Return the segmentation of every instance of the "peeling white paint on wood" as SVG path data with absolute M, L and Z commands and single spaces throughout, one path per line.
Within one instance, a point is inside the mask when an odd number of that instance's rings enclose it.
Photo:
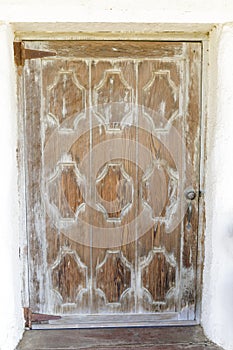
M 29 235 L 29 252 L 30 306 L 34 312 L 66 314 L 71 313 L 103 314 L 116 313 L 123 316 L 129 313 L 135 315 L 139 310 L 146 314 L 164 312 L 164 320 L 172 311 L 176 320 L 184 305 L 192 310 L 195 303 L 195 275 L 190 276 L 192 281 L 186 280 L 183 273 L 189 265 L 196 271 L 197 242 L 195 238 L 197 227 L 197 208 L 195 203 L 192 224 L 193 232 L 187 232 L 187 227 L 182 222 L 185 217 L 179 217 L 185 184 L 195 179 L 194 185 L 198 188 L 199 160 L 198 154 L 195 163 L 187 162 L 188 173 L 183 172 L 184 164 L 177 165 L 157 134 L 170 135 L 170 143 L 174 145 L 177 154 L 186 162 L 185 148 L 180 149 L 180 144 L 172 132 L 172 124 L 176 122 L 177 134 L 187 145 L 186 138 L 193 139 L 198 131 L 200 116 L 200 91 L 201 47 L 199 43 L 141 42 L 136 44 L 131 42 L 114 42 L 124 59 L 117 59 L 117 69 L 112 70 L 116 63 L 111 48 L 114 43 L 83 42 L 79 45 L 74 42 L 33 42 L 26 42 L 28 48 L 42 47 L 48 50 L 61 52 L 62 57 L 46 60 L 27 60 L 24 79 L 25 109 L 25 143 L 27 147 L 27 218 Z M 105 241 L 101 243 L 102 231 L 113 228 L 113 234 L 121 233 L 123 240 L 119 243 L 122 259 L 105 254 Z M 133 101 L 139 102 L 142 107 L 137 106 L 137 112 L 132 121 L 142 124 L 150 121 L 151 125 L 147 133 L 143 127 L 134 134 L 135 126 L 121 122 L 133 113 Z M 88 134 L 75 138 L 75 128 L 79 129 L 79 123 L 73 123 L 80 111 L 86 116 Z M 148 224 L 146 217 L 138 224 L 137 217 L 137 206 L 145 204 L 151 213 L 151 226 L 144 230 L 141 225 Z M 179 111 L 182 117 L 178 119 L 180 93 L 188 89 L 188 106 L 193 120 L 186 120 L 186 109 Z M 52 130 L 53 135 L 46 137 L 43 120 L 49 112 L 60 125 Z M 84 188 L 92 189 L 90 199 L 95 203 L 91 213 L 85 193 L 81 196 L 77 175 L 83 175 Z M 88 269 L 87 285 L 79 284 L 78 278 L 82 278 L 79 266 L 72 258 L 76 255 Z M 180 61 L 185 59 L 188 63 L 185 68 L 191 71 L 195 60 L 199 63 L 187 82 L 182 76 L 186 73 L 181 68 Z M 105 160 L 106 148 L 96 154 L 95 147 L 106 139 L 110 140 L 109 149 L 111 158 Z M 114 211 L 105 206 L 117 185 L 117 202 L 110 198 Z M 86 95 L 91 107 L 93 103 L 97 117 L 88 110 L 84 110 Z M 99 224 L 98 246 L 93 246 L 92 235 Z M 73 252 L 57 258 L 62 249 L 72 246 Z M 184 134 L 184 123 L 192 124 L 192 134 Z M 142 201 L 141 183 L 148 181 L 147 191 Z M 147 151 L 148 160 L 143 153 L 136 152 L 137 146 L 142 145 Z M 75 174 L 68 171 L 72 163 L 80 170 Z M 147 264 L 139 268 L 138 261 L 143 255 Z M 99 124 L 104 126 L 103 140 L 99 138 Z M 89 57 L 89 64 L 84 66 L 80 56 Z M 136 163 L 144 162 L 143 170 L 129 164 Z M 95 263 L 95 259 L 105 262 L 100 270 Z M 102 199 L 93 198 L 97 186 Z M 160 212 L 156 212 L 156 195 L 158 203 L 162 202 Z M 48 142 L 52 145 L 50 154 L 45 155 Z M 197 152 L 190 141 L 189 153 Z M 92 56 L 99 56 L 99 60 L 92 65 Z M 47 162 L 54 164 L 48 175 Z M 90 123 L 95 124 L 98 128 L 89 130 Z M 87 236 L 87 241 L 82 245 L 82 236 Z M 161 122 L 157 130 L 157 113 Z M 106 171 L 95 172 L 104 165 Z M 81 165 L 84 157 L 87 161 L 87 166 Z M 81 215 L 87 218 L 87 225 L 81 219 Z M 80 299 L 77 294 L 80 286 L 82 291 Z M 179 190 L 177 181 L 183 181 Z M 133 236 L 129 242 L 124 241 L 129 236 Z M 110 161 L 119 158 L 118 164 Z M 184 57 L 183 50 L 185 45 L 187 49 Z M 179 222 L 173 227 L 176 217 Z M 159 111 L 163 105 L 163 116 Z M 82 91 L 77 98 L 76 91 Z M 194 58 L 194 48 L 198 54 Z M 74 80 L 79 83 L 69 85 Z M 74 209 L 70 201 L 75 201 Z M 180 84 L 187 84 L 179 89 Z M 123 190 L 121 181 L 125 182 Z M 148 174 L 144 179 L 143 172 Z M 166 231 L 169 225 L 169 235 Z

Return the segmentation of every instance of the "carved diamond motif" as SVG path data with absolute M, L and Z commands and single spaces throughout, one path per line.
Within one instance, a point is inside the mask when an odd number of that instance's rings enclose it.
M 176 276 L 176 262 L 173 255 L 167 253 L 166 249 L 158 248 L 154 248 L 149 254 L 147 258 L 142 265 L 142 286 L 147 294 L 149 293 L 150 298 L 152 303 L 162 303 L 166 302 L 166 296 L 175 288 Z
M 133 183 L 131 177 L 126 173 L 122 164 L 115 163 L 111 163 L 105 165 L 101 172 L 96 180 L 97 197 L 96 201 L 97 203 L 97 207 L 103 212 L 105 216 L 108 221 L 121 221 L 123 217 L 132 204 L 133 200 Z
M 121 298 L 130 287 L 131 285 L 131 266 L 123 255 L 121 251 L 107 251 L 104 259 L 96 268 L 96 287 L 100 290 L 104 297 L 107 303 L 119 303 Z
M 52 267 L 52 282 L 54 289 L 59 295 L 63 303 L 73 303 L 77 302 L 77 298 L 79 294 L 87 288 L 87 267 L 81 261 L 76 252 L 72 251 L 67 248 L 65 248 L 60 251 L 59 255 L 54 263 Z
M 67 118 L 72 117 L 79 114 L 85 107 L 85 88 L 80 84 L 75 75 L 72 71 L 60 71 L 53 85 L 48 88 L 49 102 L 49 114 L 58 120 L 59 124 L 62 124 Z
M 177 117 L 179 109 L 179 91 L 175 84 L 171 79 L 170 75 L 170 71 L 164 70 L 160 70 L 152 73 L 152 77 L 150 81 L 143 87 L 143 106 L 147 107 L 146 112 L 150 111 L 156 112 L 157 117 L 161 122 L 160 128 L 166 128 L 166 125 L 164 125 L 164 121 L 171 121 Z
M 59 163 L 56 174 L 52 177 L 48 183 L 48 188 L 49 202 L 56 210 L 58 216 L 62 219 L 69 219 L 74 220 L 77 215 L 79 211 L 85 203 L 82 194 L 85 189 L 84 180 L 74 163 Z
M 164 161 L 159 161 L 154 162 L 151 168 L 144 176 L 142 180 L 142 199 L 144 203 L 151 211 L 152 218 L 158 221 L 166 223 L 166 227 L 169 226 L 169 222 L 171 221 L 172 217 L 176 210 L 176 206 L 178 199 L 178 172 L 172 168 Z
M 127 82 L 124 78 L 121 71 L 115 70 L 106 70 L 103 78 L 100 82 L 94 89 L 94 101 L 95 109 L 97 114 L 101 119 L 104 123 L 107 131 L 116 130 L 120 130 L 121 128 L 122 119 L 126 118 L 131 111 L 132 107 L 133 89 Z

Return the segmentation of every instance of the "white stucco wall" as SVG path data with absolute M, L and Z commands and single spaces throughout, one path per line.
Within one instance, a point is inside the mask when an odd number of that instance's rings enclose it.
M 216 75 L 212 75 L 210 82 L 210 88 L 213 94 L 209 111 L 207 131 L 207 140 L 208 154 L 206 184 L 206 254 L 204 276 L 203 304 L 202 321 L 206 332 L 211 339 L 222 345 L 227 349 L 233 349 L 233 200 L 233 98 L 233 25 L 225 25 L 222 30 L 216 31 L 213 39 L 211 53 L 212 72 L 215 71 Z
M 233 174 L 233 29 L 233 25 L 226 24 L 212 33 L 210 43 L 210 82 L 208 90 L 209 108 L 207 126 L 207 162 L 205 171 L 206 177 L 206 236 L 202 323 L 206 334 L 213 340 L 228 350 L 233 350 Z M 20 263 L 18 255 L 19 237 L 17 186 L 17 171 L 15 154 L 17 134 L 17 126 L 14 71 L 12 46 L 13 36 L 8 25 L 3 23 L 0 27 L 0 115 L 0 158 L 1 162 L 0 181 L 0 191 L 1 195 L 0 206 L 1 219 L 0 270 L 1 281 L 0 296 L 0 350 L 13 350 L 23 331 L 23 325 L 20 301 Z M 131 22 L 174 23 L 220 23 L 233 22 L 233 0 L 165 0 L 157 2 L 153 0 L 105 0 L 98 2 L 91 0 L 39 0 L 0 0 L 0 21 L 7 22 Z
M 146 0 L 142 1 L 138 0 L 103 0 L 99 1 L 89 0 L 69 0 L 65 2 L 62 0 L 43 0 L 39 1 L 29 0 L 0 0 L 1 10 L 1 17 L 7 21 L 17 21 L 22 22 L 26 21 L 33 22 L 65 21 L 96 22 L 165 22 L 163 23 L 186 22 L 198 23 L 207 22 L 211 23 L 218 22 L 227 22 L 232 20 L 233 8 L 233 2 L 230 0 L 170 0 L 157 1 L 151 0 Z
M 23 322 L 21 302 L 21 286 L 20 271 L 19 248 L 19 236 L 18 207 L 17 184 L 16 150 L 17 138 L 17 123 L 16 100 L 14 65 L 12 53 L 12 45 L 8 45 L 13 41 L 13 34 L 8 26 L 1 24 L 0 29 L 0 116 L 1 120 L 0 125 L 0 226 L 0 274 L 1 278 L 0 287 L 0 350 L 9 350 L 14 349 L 22 333 L 23 327 Z

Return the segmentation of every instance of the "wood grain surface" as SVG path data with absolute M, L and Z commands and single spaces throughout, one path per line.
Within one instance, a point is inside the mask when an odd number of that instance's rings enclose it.
M 201 44 L 184 42 L 84 41 L 28 41 L 23 44 L 27 49 L 56 52 L 56 56 L 26 60 L 22 77 L 24 84 L 24 112 L 26 163 L 27 222 L 28 238 L 30 308 L 34 312 L 64 315 L 115 315 L 162 314 L 164 319 L 195 321 L 197 283 L 198 213 L 201 89 Z M 191 202 L 185 198 L 185 191 L 192 187 L 198 196 Z M 192 206 L 192 216 L 186 213 L 188 205 Z

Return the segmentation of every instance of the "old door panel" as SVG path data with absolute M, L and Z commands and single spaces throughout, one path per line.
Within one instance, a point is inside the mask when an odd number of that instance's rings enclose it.
M 192 202 L 185 197 L 186 189 L 193 188 L 197 193 L 199 188 L 199 140 L 201 68 L 201 43 L 93 41 L 35 41 L 25 43 L 25 48 L 56 52 L 56 56 L 36 59 L 25 59 L 24 75 L 27 202 L 27 219 L 29 236 L 30 307 L 35 312 L 62 315 L 61 319 L 52 321 L 55 327 L 64 324 L 77 325 L 78 317 L 88 316 L 83 322 L 92 324 L 92 315 L 99 315 L 99 322 L 112 323 L 110 318 L 104 319 L 105 315 L 114 314 L 122 322 L 130 317 L 136 322 L 143 322 L 139 315 L 152 314 L 149 322 L 144 316 L 144 323 L 178 320 L 195 320 L 196 295 L 198 195 Z

